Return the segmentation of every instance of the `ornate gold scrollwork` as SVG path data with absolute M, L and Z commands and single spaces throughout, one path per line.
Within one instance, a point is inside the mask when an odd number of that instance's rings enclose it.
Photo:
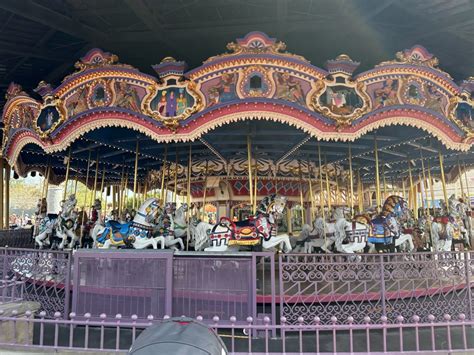
M 49 96 L 44 98 L 44 102 L 41 106 L 38 114 L 35 118 L 33 123 L 33 127 L 40 137 L 41 139 L 45 139 L 64 121 L 66 116 L 65 112 L 64 104 L 63 100 L 56 97 Z
M 184 120 L 196 112 L 202 109 L 203 105 L 203 100 L 199 94 L 195 83 L 191 81 L 179 82 L 177 79 L 175 84 L 158 84 L 150 85 L 147 89 L 147 93 L 144 98 L 142 104 L 143 112 L 158 121 L 162 123 L 172 131 L 176 131 L 179 127 L 180 121 Z
M 474 100 L 466 93 L 464 92 L 459 95 L 453 96 L 449 99 L 448 112 L 448 118 L 464 131 L 466 134 L 464 141 L 471 140 L 474 136 Z
M 371 107 L 371 101 L 369 96 L 366 91 L 366 87 L 365 83 L 350 80 L 347 76 L 340 74 L 316 82 L 313 90 L 313 94 L 310 100 L 310 106 L 316 111 L 334 120 L 337 127 L 342 127 L 350 125 L 352 121 L 360 117 L 369 111 Z M 344 81 L 341 81 L 337 78 L 344 78 Z

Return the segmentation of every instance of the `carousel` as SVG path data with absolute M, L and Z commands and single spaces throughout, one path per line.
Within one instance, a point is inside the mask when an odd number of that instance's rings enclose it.
M 467 172 L 473 165 L 474 121 L 474 78 L 457 83 L 439 67 L 437 58 L 421 46 L 403 50 L 368 71 L 356 72 L 360 63 L 343 54 L 326 62 L 325 68 L 316 67 L 303 57 L 286 51 L 286 45 L 260 32 L 253 32 L 228 44 L 227 52 L 209 58 L 199 67 L 189 70 L 184 62 L 168 57 L 153 67 L 156 76 L 145 74 L 130 65 L 120 63 L 116 55 L 94 48 L 76 62 L 76 69 L 56 87 L 41 81 L 33 94 L 24 92 L 19 84 L 10 84 L 3 113 L 2 163 L 22 178 L 35 171 L 44 176 L 43 195 L 38 207 L 34 238 L 39 248 L 167 248 L 202 251 L 267 250 L 353 253 L 367 251 L 448 251 L 454 248 L 469 248 L 471 244 L 470 190 Z M 78 181 L 87 186 L 83 205 L 77 204 Z M 60 204 L 51 203 L 51 195 L 61 183 Z M 458 195 L 448 195 L 447 183 L 459 184 Z M 438 193 L 433 187 L 440 181 L 443 190 Z

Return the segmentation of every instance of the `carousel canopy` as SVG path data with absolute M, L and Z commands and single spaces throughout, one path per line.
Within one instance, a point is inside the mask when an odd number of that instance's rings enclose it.
M 60 183 L 66 176 L 66 162 L 70 156 L 70 178 L 86 180 L 88 162 L 91 176 L 98 167 L 107 184 L 116 184 L 128 175 L 131 184 L 137 156 L 139 180 L 158 185 L 163 165 L 169 178 L 176 169 L 178 183 L 185 178 L 190 152 L 193 178 L 201 181 L 204 175 L 244 178 L 248 172 L 247 148 L 251 148 L 252 162 L 260 177 L 289 179 L 318 178 L 320 165 L 332 177 L 346 177 L 349 164 L 360 173 L 363 182 L 373 182 L 375 177 L 374 147 L 377 143 L 380 167 L 389 182 L 408 175 L 408 164 L 416 178 L 426 163 L 437 173 L 439 152 L 443 155 L 449 178 L 455 176 L 460 165 L 473 165 L 471 148 L 474 137 L 473 102 L 474 82 L 472 78 L 457 80 L 438 66 L 439 59 L 419 44 L 399 52 L 370 68 L 352 59 L 346 54 L 338 55 L 320 67 L 313 65 L 304 57 L 287 51 L 284 43 L 261 32 L 251 32 L 227 45 L 227 52 L 209 58 L 200 65 L 189 69 L 185 62 L 169 57 L 152 66 L 153 74 L 119 62 L 117 55 L 93 48 L 75 63 L 76 70 L 67 75 L 57 87 L 41 80 L 32 93 L 13 83 L 8 87 L 2 118 L 5 127 L 2 148 L 3 155 L 21 176 L 34 170 L 44 173 L 50 167 L 49 179 L 54 183 Z

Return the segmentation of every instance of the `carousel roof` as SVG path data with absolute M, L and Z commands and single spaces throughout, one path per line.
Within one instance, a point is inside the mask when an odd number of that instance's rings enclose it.
M 474 137 L 473 103 L 474 81 L 470 77 L 458 83 L 447 73 L 438 67 L 438 58 L 419 45 L 397 52 L 394 59 L 385 61 L 368 70 L 355 73 L 360 64 L 344 54 L 327 61 L 323 68 L 312 65 L 305 57 L 287 52 L 284 43 L 261 32 L 251 32 L 227 45 L 228 52 L 208 58 L 202 65 L 188 70 L 186 63 L 167 57 L 153 67 L 155 75 L 144 73 L 127 64 L 121 64 L 116 55 L 93 48 L 75 64 L 76 71 L 66 76 L 56 88 L 42 80 L 35 89 L 38 99 L 13 82 L 9 87 L 2 117 L 5 128 L 2 149 L 4 156 L 20 175 L 35 169 L 45 174 L 46 166 L 51 166 L 50 181 L 58 183 L 66 176 L 65 157 L 71 156 L 71 177 L 85 180 L 88 161 L 91 168 L 91 177 L 97 167 L 104 175 L 107 184 L 119 182 L 124 175 L 133 176 L 136 153 L 139 157 L 138 176 L 141 180 L 158 183 L 159 170 L 165 165 L 171 172 L 177 162 L 178 180 L 183 178 L 191 150 L 194 177 L 201 180 L 207 165 L 208 175 L 245 177 L 247 169 L 247 144 L 251 142 L 252 156 L 257 160 L 258 176 L 290 178 L 318 177 L 320 151 L 325 171 L 334 176 L 347 175 L 350 147 L 353 167 L 361 172 L 362 181 L 374 180 L 374 142 L 377 142 L 382 171 L 390 181 L 407 175 L 408 161 L 416 178 L 424 164 L 436 167 L 439 151 L 445 158 L 445 164 L 455 177 L 455 170 L 460 164 L 473 165 L 474 159 L 470 153 Z

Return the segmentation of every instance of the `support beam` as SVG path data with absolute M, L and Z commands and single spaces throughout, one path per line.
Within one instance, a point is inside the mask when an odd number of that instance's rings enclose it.
M 89 25 L 83 24 L 76 20 L 65 15 L 55 11 L 48 7 L 40 5 L 36 2 L 29 0 L 16 0 L 14 1 L 0 1 L 0 9 L 6 10 L 19 16 L 44 25 L 80 39 L 91 41 L 97 41 L 106 42 L 110 39 L 107 35 Z

